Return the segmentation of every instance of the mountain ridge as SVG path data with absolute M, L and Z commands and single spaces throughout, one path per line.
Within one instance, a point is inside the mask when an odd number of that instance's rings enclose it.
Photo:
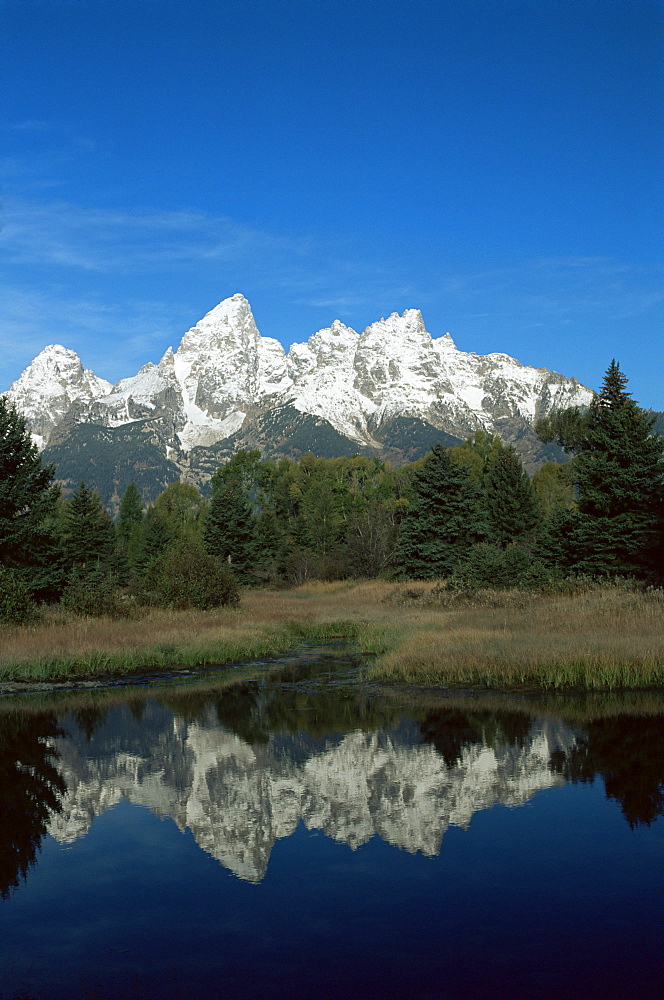
M 426 328 L 421 312 L 414 308 L 378 320 L 359 333 L 338 320 L 286 351 L 278 340 L 260 335 L 247 298 L 238 293 L 220 302 L 184 334 L 176 351 L 168 347 L 157 364 L 151 363 L 113 385 L 84 368 L 76 353 L 56 344 L 45 348 L 4 394 L 24 415 L 37 446 L 60 467 L 78 426 L 91 425 L 100 429 L 141 428 L 163 460 L 179 470 L 180 478 L 204 486 L 216 457 L 223 461 L 241 447 L 259 447 L 265 457 L 296 457 L 307 449 L 331 458 L 330 451 L 379 455 L 399 464 L 421 456 L 438 439 L 449 445 L 482 428 L 514 444 L 532 469 L 549 456 L 532 431 L 534 420 L 556 408 L 589 404 L 593 392 L 576 380 L 542 368 L 531 368 L 500 352 L 483 356 L 458 350 L 449 333 L 434 338 Z M 118 485 L 130 470 L 133 457 L 127 453 L 124 472 L 117 468 Z M 99 435 L 99 448 L 109 435 Z

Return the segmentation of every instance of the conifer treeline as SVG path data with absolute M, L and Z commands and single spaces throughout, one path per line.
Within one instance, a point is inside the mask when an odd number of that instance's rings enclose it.
M 83 484 L 67 499 L 58 498 L 52 485 L 53 469 L 43 469 L 21 418 L 0 401 L 0 568 L 5 590 L 45 599 L 63 598 L 84 611 L 92 594 L 99 612 L 112 605 L 121 586 L 168 605 L 192 603 L 204 607 L 237 599 L 237 585 L 296 584 L 312 578 L 328 580 L 357 577 L 447 578 L 451 586 L 533 586 L 573 572 L 601 576 L 627 574 L 654 581 L 661 577 L 664 560 L 663 440 L 652 433 L 652 421 L 630 398 L 622 371 L 612 362 L 601 391 L 586 412 L 568 411 L 539 425 L 542 438 L 559 441 L 573 456 L 566 465 L 546 464 L 530 481 L 514 449 L 482 430 L 454 449 L 435 446 L 423 460 L 396 470 L 378 458 L 359 457 L 327 459 L 306 455 L 299 460 L 261 461 L 258 451 L 241 451 L 214 474 L 208 498 L 188 483 L 172 483 L 146 511 L 134 483 L 124 493 L 117 523 L 113 524 L 97 495 Z

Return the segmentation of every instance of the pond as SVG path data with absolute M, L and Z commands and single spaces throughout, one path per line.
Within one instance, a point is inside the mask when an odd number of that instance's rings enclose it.
M 664 820 L 664 698 L 651 694 L 557 699 L 423 690 L 382 691 L 363 682 L 361 664 L 351 649 L 333 646 L 300 652 L 271 667 L 132 687 L 0 699 L 0 999 L 101 1000 L 124 998 L 434 998 L 517 997 L 652 998 L 661 996 Z

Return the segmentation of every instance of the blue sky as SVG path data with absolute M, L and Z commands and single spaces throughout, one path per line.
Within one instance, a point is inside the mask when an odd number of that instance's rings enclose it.
M 646 0 L 14 0 L 0 0 L 0 157 L 3 217 L 0 238 L 0 389 L 6 388 L 47 343 L 71 346 L 96 373 L 114 382 L 160 354 L 220 300 L 238 291 L 248 296 L 260 331 L 288 345 L 339 319 L 358 330 L 391 312 L 420 307 L 432 336 L 450 331 L 460 349 L 482 354 L 501 350 L 528 364 L 552 368 L 597 388 L 611 358 L 618 358 L 639 403 L 664 411 L 661 114 L 663 103 L 664 4 Z

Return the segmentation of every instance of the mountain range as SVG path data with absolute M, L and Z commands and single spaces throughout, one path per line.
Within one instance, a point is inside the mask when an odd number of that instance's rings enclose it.
M 238 293 L 220 303 L 184 335 L 175 353 L 170 346 L 157 364 L 147 363 L 136 374 L 113 385 L 84 368 L 77 353 L 57 344 L 46 347 L 4 394 L 24 414 L 35 443 L 56 466 L 58 479 L 71 486 L 84 478 L 112 507 L 132 479 L 149 501 L 169 482 L 180 479 L 203 487 L 216 468 L 241 448 L 259 448 L 263 458 L 298 457 L 308 451 L 323 457 L 358 454 L 379 456 L 399 465 L 423 456 L 436 441 L 452 446 L 480 428 L 499 435 L 516 447 L 530 470 L 561 453 L 540 443 L 533 432 L 533 421 L 554 409 L 589 404 L 593 392 L 575 380 L 542 368 L 527 367 L 504 353 L 479 355 L 458 350 L 449 333 L 435 338 L 427 331 L 420 310 L 410 309 L 373 323 L 360 334 L 338 321 L 285 351 L 279 341 L 259 334 L 248 300 Z

